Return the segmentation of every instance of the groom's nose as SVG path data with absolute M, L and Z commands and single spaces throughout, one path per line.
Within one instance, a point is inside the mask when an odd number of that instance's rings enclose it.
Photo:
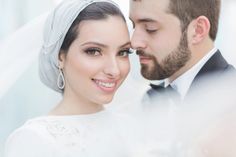
M 147 47 L 147 43 L 145 39 L 145 37 L 141 32 L 141 31 L 135 29 L 133 32 L 131 39 L 131 45 L 132 49 L 139 50 L 143 50 Z

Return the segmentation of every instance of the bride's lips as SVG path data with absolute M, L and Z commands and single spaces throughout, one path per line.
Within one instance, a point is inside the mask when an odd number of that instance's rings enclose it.
M 108 93 L 113 92 L 116 90 L 117 82 L 118 81 L 110 80 L 104 80 L 96 79 L 92 79 L 92 80 L 96 85 L 99 89 L 105 92 L 110 92 Z

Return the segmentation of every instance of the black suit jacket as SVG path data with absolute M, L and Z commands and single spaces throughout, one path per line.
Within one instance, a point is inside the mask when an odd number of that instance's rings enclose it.
M 236 80 L 236 72 L 235 68 L 231 65 L 227 63 L 227 62 L 222 55 L 218 49 L 217 51 L 204 65 L 198 73 L 194 79 L 190 87 L 186 96 L 188 96 L 192 94 L 194 94 L 195 90 L 201 90 L 201 89 L 203 86 L 205 90 L 206 89 L 208 88 L 205 86 L 216 87 L 214 88 L 220 87 L 224 84 L 229 83 L 235 78 Z
M 186 100 L 188 100 L 192 101 L 192 98 L 195 97 L 205 96 L 205 94 L 209 94 L 206 92 L 212 92 L 210 91 L 215 89 L 217 90 L 221 90 L 218 88 L 221 88 L 223 84 L 229 80 L 234 80 L 231 78 L 235 78 L 236 81 L 236 72 L 235 68 L 231 65 L 227 63 L 227 62 L 221 54 L 219 50 L 217 50 L 217 51 L 204 65 L 198 73 L 194 79 L 185 97 Z M 164 99 L 159 96 L 161 93 L 155 89 L 150 89 L 147 93 L 148 97 L 151 99 L 155 97 L 155 101 L 159 99 Z M 209 90 L 208 87 L 212 87 Z M 236 83 L 235 86 L 236 88 Z

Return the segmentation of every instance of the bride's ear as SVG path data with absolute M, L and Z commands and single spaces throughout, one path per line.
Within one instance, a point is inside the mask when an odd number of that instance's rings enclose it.
M 65 62 L 66 58 L 66 54 L 63 50 L 59 52 L 58 61 L 58 67 L 61 69 L 65 68 L 64 67 Z

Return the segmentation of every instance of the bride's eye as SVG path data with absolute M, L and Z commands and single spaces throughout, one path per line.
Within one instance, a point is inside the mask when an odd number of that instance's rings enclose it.
M 150 34 L 157 32 L 157 29 L 152 30 L 150 29 L 146 29 L 146 31 Z
M 130 56 L 128 55 L 133 53 L 132 52 L 130 48 L 126 49 L 125 49 L 118 52 L 118 56 L 125 57 Z
M 97 48 L 89 48 L 85 50 L 85 53 L 90 56 L 96 56 L 103 55 L 101 53 L 101 49 Z

